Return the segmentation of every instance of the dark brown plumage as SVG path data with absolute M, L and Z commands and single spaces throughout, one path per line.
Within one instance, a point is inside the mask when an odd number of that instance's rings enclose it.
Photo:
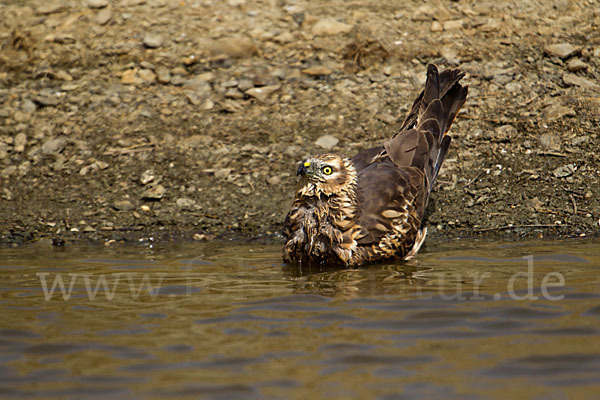
M 283 250 L 283 261 L 294 264 L 329 264 L 352 266 L 397 257 L 407 259 L 415 256 L 425 238 L 426 230 L 420 228 L 430 192 L 449 147 L 450 139 L 447 133 L 456 115 L 466 100 L 467 88 L 458 83 L 465 74 L 457 68 L 439 73 L 435 65 L 428 65 L 425 87 L 413 104 L 398 133 L 381 145 L 360 152 L 350 159 L 336 154 L 324 154 L 304 160 L 297 171 L 301 177 L 291 209 L 286 218 L 283 231 L 286 241 Z

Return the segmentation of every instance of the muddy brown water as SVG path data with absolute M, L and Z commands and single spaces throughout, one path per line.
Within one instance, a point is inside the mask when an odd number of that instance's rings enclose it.
M 498 243 L 464 240 L 429 244 L 416 260 L 403 265 L 377 265 L 357 270 L 295 270 L 280 264 L 280 246 L 224 244 L 186 244 L 155 247 L 144 245 L 117 248 L 73 247 L 61 251 L 34 246 L 0 250 L 0 398 L 87 398 L 91 397 L 134 398 L 188 397 L 195 398 L 381 398 L 593 398 L 600 393 L 600 243 L 596 240 L 578 240 Z

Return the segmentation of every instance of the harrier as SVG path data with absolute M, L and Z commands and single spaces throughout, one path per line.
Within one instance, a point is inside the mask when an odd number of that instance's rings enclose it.
M 446 70 L 440 73 L 434 65 L 429 65 L 424 89 L 414 102 L 399 131 L 383 144 L 360 152 L 351 158 L 332 153 L 315 156 L 302 161 L 296 173 L 300 176 L 293 203 L 284 223 L 285 244 L 283 250 L 283 261 L 292 264 L 327 264 L 354 267 L 370 262 L 396 258 L 409 259 L 416 255 L 426 236 L 426 228 L 420 227 L 431 190 L 448 150 L 451 138 L 447 133 L 455 117 L 466 100 L 467 88 L 459 83 L 465 73 L 458 69 Z

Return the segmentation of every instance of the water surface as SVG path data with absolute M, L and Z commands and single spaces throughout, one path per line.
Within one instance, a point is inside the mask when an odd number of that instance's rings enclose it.
M 296 270 L 280 264 L 280 246 L 221 244 L 191 244 L 156 247 L 137 245 L 114 247 L 68 247 L 63 250 L 34 245 L 15 249 L 0 249 L 0 398 L 86 398 L 98 396 L 116 398 L 270 398 L 274 399 L 339 398 L 503 398 L 595 398 L 600 392 L 600 242 L 589 240 L 496 243 L 466 240 L 429 244 L 414 262 L 403 264 L 384 264 L 356 270 Z

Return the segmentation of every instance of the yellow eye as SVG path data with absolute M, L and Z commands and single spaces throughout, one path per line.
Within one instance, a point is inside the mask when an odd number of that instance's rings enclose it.
M 331 175 L 333 171 L 331 167 L 330 166 L 326 166 L 322 168 L 322 172 L 326 175 Z

